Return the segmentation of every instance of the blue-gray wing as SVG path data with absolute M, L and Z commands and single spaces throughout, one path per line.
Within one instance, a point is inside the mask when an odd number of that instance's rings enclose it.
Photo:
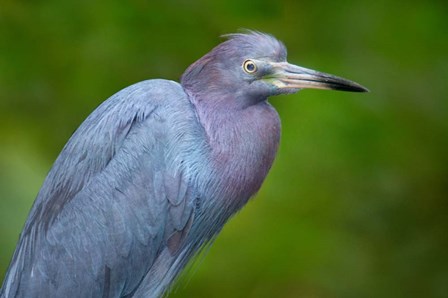
M 54 164 L 37 197 L 24 228 L 2 288 L 2 297 L 119 297 L 133 294 L 144 280 L 154 282 L 163 279 L 164 269 L 153 269 L 162 253 L 174 256 L 181 250 L 193 220 L 196 194 L 185 157 L 196 153 L 192 148 L 200 146 L 201 132 L 189 100 L 178 83 L 161 80 L 152 80 L 139 83 L 122 90 L 100 105 L 86 120 L 73 135 Z M 151 269 L 155 276 L 148 278 L 147 274 Z

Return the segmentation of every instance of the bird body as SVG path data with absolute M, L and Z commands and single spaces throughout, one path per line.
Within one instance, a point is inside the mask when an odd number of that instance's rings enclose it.
M 283 45 L 271 36 L 254 32 L 234 35 L 189 67 L 182 77 L 181 84 L 165 80 L 147 80 L 123 89 L 101 104 L 81 125 L 66 144 L 46 178 L 31 210 L 1 289 L 1 297 L 160 297 L 195 253 L 218 234 L 228 219 L 258 191 L 274 160 L 280 137 L 280 121 L 276 111 L 267 101 L 267 96 L 298 91 L 297 84 L 289 86 L 291 77 L 280 80 L 273 73 L 286 65 L 286 51 Z M 360 85 L 338 78 L 341 88 L 359 89 Z M 334 77 L 324 84 L 336 84 Z
M 174 278 L 179 268 L 183 267 L 191 254 L 214 236 L 230 216 L 243 205 L 260 186 L 264 177 L 252 173 L 258 170 L 266 175 L 275 155 L 276 146 L 269 153 L 264 147 L 271 142 L 278 143 L 278 137 L 264 141 L 262 137 L 259 146 L 246 148 L 254 133 L 248 120 L 258 122 L 266 113 L 278 120 L 275 110 L 268 103 L 241 111 L 242 115 L 232 114 L 209 127 L 213 131 L 217 124 L 225 130 L 225 135 L 208 135 L 195 112 L 193 101 L 177 82 L 163 80 L 150 80 L 135 84 L 117 93 L 96 109 L 77 130 L 62 151 L 50 172 L 37 198 L 20 240 L 20 245 L 9 271 L 10 283 L 3 289 L 6 296 L 49 296 L 60 297 L 72 293 L 84 297 L 137 295 L 143 290 L 135 291 L 146 276 L 146 291 L 158 297 Z M 266 128 L 279 133 L 278 121 Z M 30 255 L 28 250 L 34 244 L 39 250 Z M 270 139 L 272 134 L 258 134 Z M 236 129 L 225 128 L 237 123 Z M 75 271 L 83 274 L 72 275 Z

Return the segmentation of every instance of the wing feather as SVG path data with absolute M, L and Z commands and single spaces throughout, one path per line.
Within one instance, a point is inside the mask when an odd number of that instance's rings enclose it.
M 34 295 L 48 297 L 56 294 L 61 297 L 104 296 L 123 296 L 134 292 L 151 269 L 156 259 L 169 244 L 172 255 L 178 251 L 194 217 L 194 192 L 190 179 L 184 172 L 182 154 L 189 155 L 180 148 L 173 148 L 173 137 L 178 141 L 193 142 L 194 138 L 189 131 L 195 131 L 189 124 L 195 116 L 188 113 L 189 101 L 178 83 L 160 80 L 152 80 L 139 83 L 122 90 L 100 105 L 84 122 L 66 144 L 47 177 L 36 199 L 22 233 L 1 292 L 5 297 Z M 177 131 L 172 125 L 183 121 Z M 187 111 L 180 115 L 173 112 L 180 110 Z

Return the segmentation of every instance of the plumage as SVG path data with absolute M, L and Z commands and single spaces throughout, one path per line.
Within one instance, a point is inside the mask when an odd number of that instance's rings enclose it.
M 274 76 L 274 68 L 286 62 L 286 48 L 272 36 L 256 32 L 233 35 L 187 69 L 180 83 L 164 80 L 149 80 L 135 84 L 120 91 L 101 104 L 80 126 L 63 149 L 46 178 L 32 208 L 22 233 L 1 290 L 1 297 L 161 297 L 188 261 L 202 246 L 214 238 L 228 219 L 258 191 L 274 160 L 280 136 L 280 120 L 275 110 L 266 100 L 267 96 L 299 90 L 296 85 L 285 87 Z M 241 65 L 246 59 L 255 59 L 259 72 L 253 76 L 244 72 Z M 359 85 L 340 79 L 341 84 L 356 91 Z

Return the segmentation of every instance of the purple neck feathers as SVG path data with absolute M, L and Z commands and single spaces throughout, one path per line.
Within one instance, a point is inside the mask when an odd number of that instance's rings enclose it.
M 226 199 L 225 206 L 234 212 L 241 208 L 251 196 L 259 190 L 275 158 L 280 138 L 280 121 L 277 113 L 273 107 L 265 101 L 243 108 L 236 103 L 236 99 L 219 97 L 201 98 L 197 96 L 190 96 L 192 101 L 196 108 L 199 119 L 206 132 L 210 149 L 210 165 L 214 173 L 216 189 L 225 192 L 217 195 Z

